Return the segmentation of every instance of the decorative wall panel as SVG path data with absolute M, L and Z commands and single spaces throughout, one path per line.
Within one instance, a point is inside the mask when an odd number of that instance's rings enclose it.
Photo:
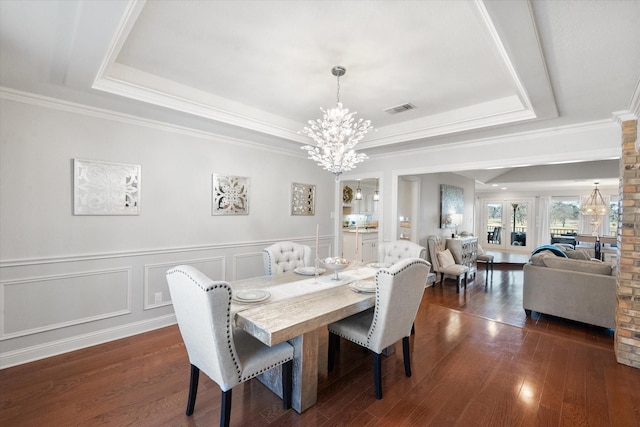
M 171 305 L 170 293 L 166 279 L 166 271 L 178 265 L 189 265 L 196 268 L 212 280 L 225 280 L 225 256 L 220 256 L 203 259 L 199 259 L 175 261 L 167 263 L 151 264 L 146 264 L 144 268 L 144 309 L 146 310 Z
M 57 275 L 2 282 L 1 286 L 2 296 L 2 316 L 1 320 L 2 332 L 0 339 L 6 339 L 26 335 L 131 313 L 131 267 L 106 270 L 90 271 L 72 274 Z
M 247 215 L 249 212 L 249 178 L 245 177 L 221 175 L 217 174 L 212 174 L 212 215 Z
M 140 211 L 140 193 L 141 167 L 137 165 L 104 162 L 74 159 L 74 215 L 138 215 Z
M 315 215 L 315 195 L 316 187 L 315 185 L 296 183 L 292 183 L 291 208 L 291 215 Z

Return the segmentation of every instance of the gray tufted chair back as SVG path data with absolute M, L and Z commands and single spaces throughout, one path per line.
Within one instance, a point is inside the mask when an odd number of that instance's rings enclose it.
M 295 268 L 309 266 L 311 265 L 311 247 L 290 241 L 276 243 L 262 250 L 265 273 L 266 276 L 275 275 L 294 270 Z
M 409 258 L 417 258 L 426 259 L 426 248 L 408 240 L 397 240 L 395 241 L 382 243 L 379 247 L 378 256 L 378 262 L 383 263 L 389 263 L 393 264 L 401 260 Z
M 446 241 L 441 237 L 436 235 L 432 235 L 428 237 L 428 243 L 427 241 L 429 258 L 435 272 L 441 272 L 442 269 L 438 260 L 437 253 L 446 250 Z
M 399 341 L 403 338 L 409 336 L 424 293 L 424 288 L 430 268 L 429 263 L 423 259 L 409 258 L 396 263 L 388 269 L 381 269 L 376 272 L 375 279 L 377 289 L 373 320 L 369 329 L 365 346 L 376 353 L 380 353 L 387 347 Z

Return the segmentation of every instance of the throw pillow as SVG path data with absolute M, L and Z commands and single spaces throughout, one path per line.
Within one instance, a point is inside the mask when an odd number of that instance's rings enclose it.
M 532 265 L 544 267 L 546 267 L 545 262 L 544 264 L 543 258 L 547 256 L 555 256 L 555 255 L 548 251 L 542 251 L 532 256 L 530 260 Z
M 590 260 L 591 259 L 589 255 L 586 251 L 582 250 L 575 250 L 571 249 L 565 252 L 570 259 L 586 260 Z
M 544 257 L 543 260 L 544 264 L 548 267 L 593 274 L 612 275 L 612 265 L 598 261 L 573 260 L 557 257 Z
M 568 259 L 590 260 L 591 259 L 585 250 L 576 250 L 568 245 L 560 244 L 553 244 L 557 247 L 564 252 Z
M 449 249 L 447 249 L 444 251 L 438 252 L 437 255 L 439 263 L 442 268 L 446 268 L 450 266 L 455 265 L 455 261 Z

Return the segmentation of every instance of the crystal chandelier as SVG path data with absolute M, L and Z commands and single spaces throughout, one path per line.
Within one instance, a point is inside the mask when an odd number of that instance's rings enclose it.
M 354 118 L 355 112 L 350 113 L 348 109 L 343 108 L 340 98 L 340 77 L 346 73 L 346 69 L 341 66 L 336 66 L 332 69 L 332 73 L 337 79 L 337 104 L 335 108 L 325 110 L 321 108 L 324 114 L 322 119 L 311 120 L 307 123 L 311 126 L 303 128 L 302 133 L 313 139 L 317 146 L 307 145 L 300 148 L 308 151 L 309 159 L 316 161 L 318 165 L 336 175 L 337 182 L 341 173 L 353 169 L 356 165 L 369 157 L 363 153 L 355 153 L 354 146 L 373 128 L 370 121 L 361 118 L 356 122 Z
M 598 183 L 599 182 L 595 182 L 595 188 L 580 209 L 581 214 L 586 215 L 607 215 L 610 211 L 610 207 L 605 203 L 603 198 L 597 187 Z

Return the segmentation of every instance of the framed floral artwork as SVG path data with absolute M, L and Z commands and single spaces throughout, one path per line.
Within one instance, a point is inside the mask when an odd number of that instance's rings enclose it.
M 78 159 L 74 159 L 74 198 L 73 211 L 74 215 L 140 215 L 141 165 L 116 163 Z
M 245 177 L 214 174 L 212 176 L 212 215 L 249 215 L 249 178 Z
M 316 186 L 307 184 L 296 183 L 292 183 L 291 208 L 291 215 L 315 215 L 315 192 Z

